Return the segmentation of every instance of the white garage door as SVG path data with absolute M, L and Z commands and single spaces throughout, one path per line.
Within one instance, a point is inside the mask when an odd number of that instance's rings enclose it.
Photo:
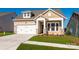
M 17 26 L 17 34 L 36 34 L 36 26 L 34 25 L 29 25 L 25 26 Z

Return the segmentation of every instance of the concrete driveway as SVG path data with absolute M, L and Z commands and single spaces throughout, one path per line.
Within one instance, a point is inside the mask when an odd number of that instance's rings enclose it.
M 16 50 L 19 45 L 23 42 L 26 41 L 33 36 L 35 35 L 29 35 L 17 34 L 13 34 L 15 35 L 11 35 L 0 37 L 0 50 Z

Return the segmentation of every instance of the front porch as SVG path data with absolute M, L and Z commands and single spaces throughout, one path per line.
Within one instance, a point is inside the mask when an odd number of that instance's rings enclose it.
M 64 35 L 64 31 L 62 27 L 62 22 L 60 21 L 50 21 L 48 22 L 47 23 L 47 33 L 50 35 Z
M 49 21 L 45 19 L 40 19 L 42 20 L 38 20 L 37 23 L 38 28 L 37 32 L 38 34 L 42 34 L 55 35 L 64 35 L 64 33 L 63 24 L 61 20 L 57 20 Z

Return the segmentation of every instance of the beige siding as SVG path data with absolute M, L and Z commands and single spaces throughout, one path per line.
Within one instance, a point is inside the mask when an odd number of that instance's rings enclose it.
M 49 11 L 43 15 L 44 17 L 51 18 L 62 18 L 60 16 L 55 13 L 51 11 Z M 49 13 L 51 13 L 51 16 L 48 16 Z

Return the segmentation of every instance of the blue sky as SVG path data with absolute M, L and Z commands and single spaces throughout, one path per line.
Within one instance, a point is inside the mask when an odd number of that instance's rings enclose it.
M 23 11 L 28 10 L 46 10 L 48 8 L 0 8 L 0 12 L 16 12 L 17 16 L 18 15 Z M 69 21 L 71 16 L 73 12 L 79 12 L 79 8 L 57 8 L 61 10 L 61 11 L 65 16 L 67 18 L 64 23 L 64 26 L 65 28 L 68 23 L 68 21 Z

